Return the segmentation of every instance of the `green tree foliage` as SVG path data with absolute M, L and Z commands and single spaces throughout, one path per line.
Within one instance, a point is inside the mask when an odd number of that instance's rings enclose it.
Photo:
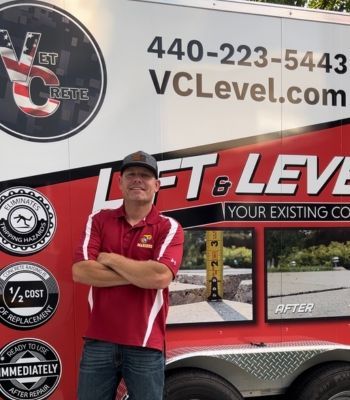
M 233 268 L 252 268 L 252 249 L 245 247 L 237 247 L 234 246 L 230 247 L 224 247 L 223 252 L 224 265 L 229 266 Z
M 305 246 L 305 242 L 311 233 L 309 231 L 301 230 L 266 230 L 266 236 L 265 247 L 266 257 L 268 264 L 275 267 L 278 267 L 280 262 L 281 254 L 289 254 L 295 247 Z
M 187 230 L 185 232 L 184 251 L 182 265 L 182 269 L 188 269 L 205 268 L 205 259 L 204 261 L 206 247 L 205 244 L 205 231 L 201 230 L 195 231 Z
M 298 6 L 303 7 L 306 5 L 307 1 L 308 0 L 268 0 L 270 1 L 264 0 L 252 0 L 250 1 L 254 1 L 262 3 L 277 4 L 281 5 Z
M 343 12 L 350 12 L 350 1 L 348 0 L 309 0 L 307 3 L 307 7 L 315 9 L 320 9 L 336 11 Z
M 286 229 L 280 230 L 268 230 L 266 233 L 266 247 L 265 254 L 268 267 L 272 267 L 270 271 L 287 270 L 293 271 L 331 269 L 334 265 L 334 257 L 338 257 L 337 266 L 341 266 L 350 269 L 350 231 L 346 229 L 334 229 L 290 230 Z
M 263 0 L 253 0 L 258 2 L 265 3 L 285 5 L 294 6 L 305 7 L 314 9 L 318 9 L 334 11 L 343 12 L 350 12 L 350 0 L 267 0 L 269 1 Z
M 337 266 L 341 266 L 348 267 L 350 264 L 350 242 L 342 243 L 336 242 L 332 242 L 328 245 L 321 245 L 303 249 L 292 249 L 291 253 L 287 254 L 281 254 L 279 261 L 279 265 L 282 270 L 323 270 L 332 269 L 334 265 L 334 257 L 338 257 L 339 261 L 337 262 Z M 292 268 L 292 262 L 296 263 Z
M 228 265 L 232 267 L 243 268 L 252 268 L 252 256 L 253 240 L 251 230 L 244 230 L 240 231 L 234 230 L 224 230 L 223 257 L 224 265 Z M 201 269 L 206 268 L 206 249 L 205 230 L 186 230 L 185 232 L 184 253 L 181 269 Z

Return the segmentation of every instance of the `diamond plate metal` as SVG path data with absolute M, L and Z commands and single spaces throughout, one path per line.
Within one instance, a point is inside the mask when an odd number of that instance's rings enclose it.
M 276 352 L 268 353 L 270 352 L 243 354 L 229 354 L 217 355 L 217 357 L 223 359 L 236 365 L 257 378 L 264 380 L 275 380 L 286 377 L 293 373 L 295 371 L 305 362 L 324 351 L 320 350 L 309 350 L 311 351 Z
M 274 381 L 292 376 L 304 363 L 323 353 L 329 352 L 331 361 L 332 350 L 340 350 L 349 355 L 350 355 L 350 346 L 330 342 L 320 341 L 298 341 L 296 342 L 272 343 L 259 343 L 241 344 L 230 346 L 225 345 L 221 346 L 211 346 L 191 347 L 174 349 L 168 352 L 167 361 L 168 365 L 187 359 L 199 357 L 206 357 L 222 359 L 246 372 L 250 375 L 260 380 L 267 381 Z

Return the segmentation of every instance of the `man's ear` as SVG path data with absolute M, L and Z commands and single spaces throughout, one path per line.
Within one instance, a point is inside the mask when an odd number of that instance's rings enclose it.
M 158 178 L 156 181 L 156 187 L 155 192 L 157 193 L 159 191 L 160 187 L 160 181 Z

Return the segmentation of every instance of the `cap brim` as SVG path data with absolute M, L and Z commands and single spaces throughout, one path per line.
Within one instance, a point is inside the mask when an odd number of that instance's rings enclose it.
M 149 170 L 154 174 L 157 179 L 158 177 L 158 171 L 151 166 L 142 162 L 135 162 L 137 161 L 129 163 L 128 164 L 123 166 L 121 169 L 121 173 L 123 173 L 125 169 L 129 168 L 134 166 L 143 167 Z

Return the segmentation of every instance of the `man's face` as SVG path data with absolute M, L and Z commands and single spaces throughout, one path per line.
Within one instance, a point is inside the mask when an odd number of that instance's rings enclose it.
M 160 184 L 158 179 L 156 179 L 152 172 L 147 168 L 135 166 L 126 168 L 120 178 L 120 187 L 123 197 L 125 201 L 130 201 L 142 203 L 144 204 L 153 202 L 153 198 L 156 192 L 158 192 Z

